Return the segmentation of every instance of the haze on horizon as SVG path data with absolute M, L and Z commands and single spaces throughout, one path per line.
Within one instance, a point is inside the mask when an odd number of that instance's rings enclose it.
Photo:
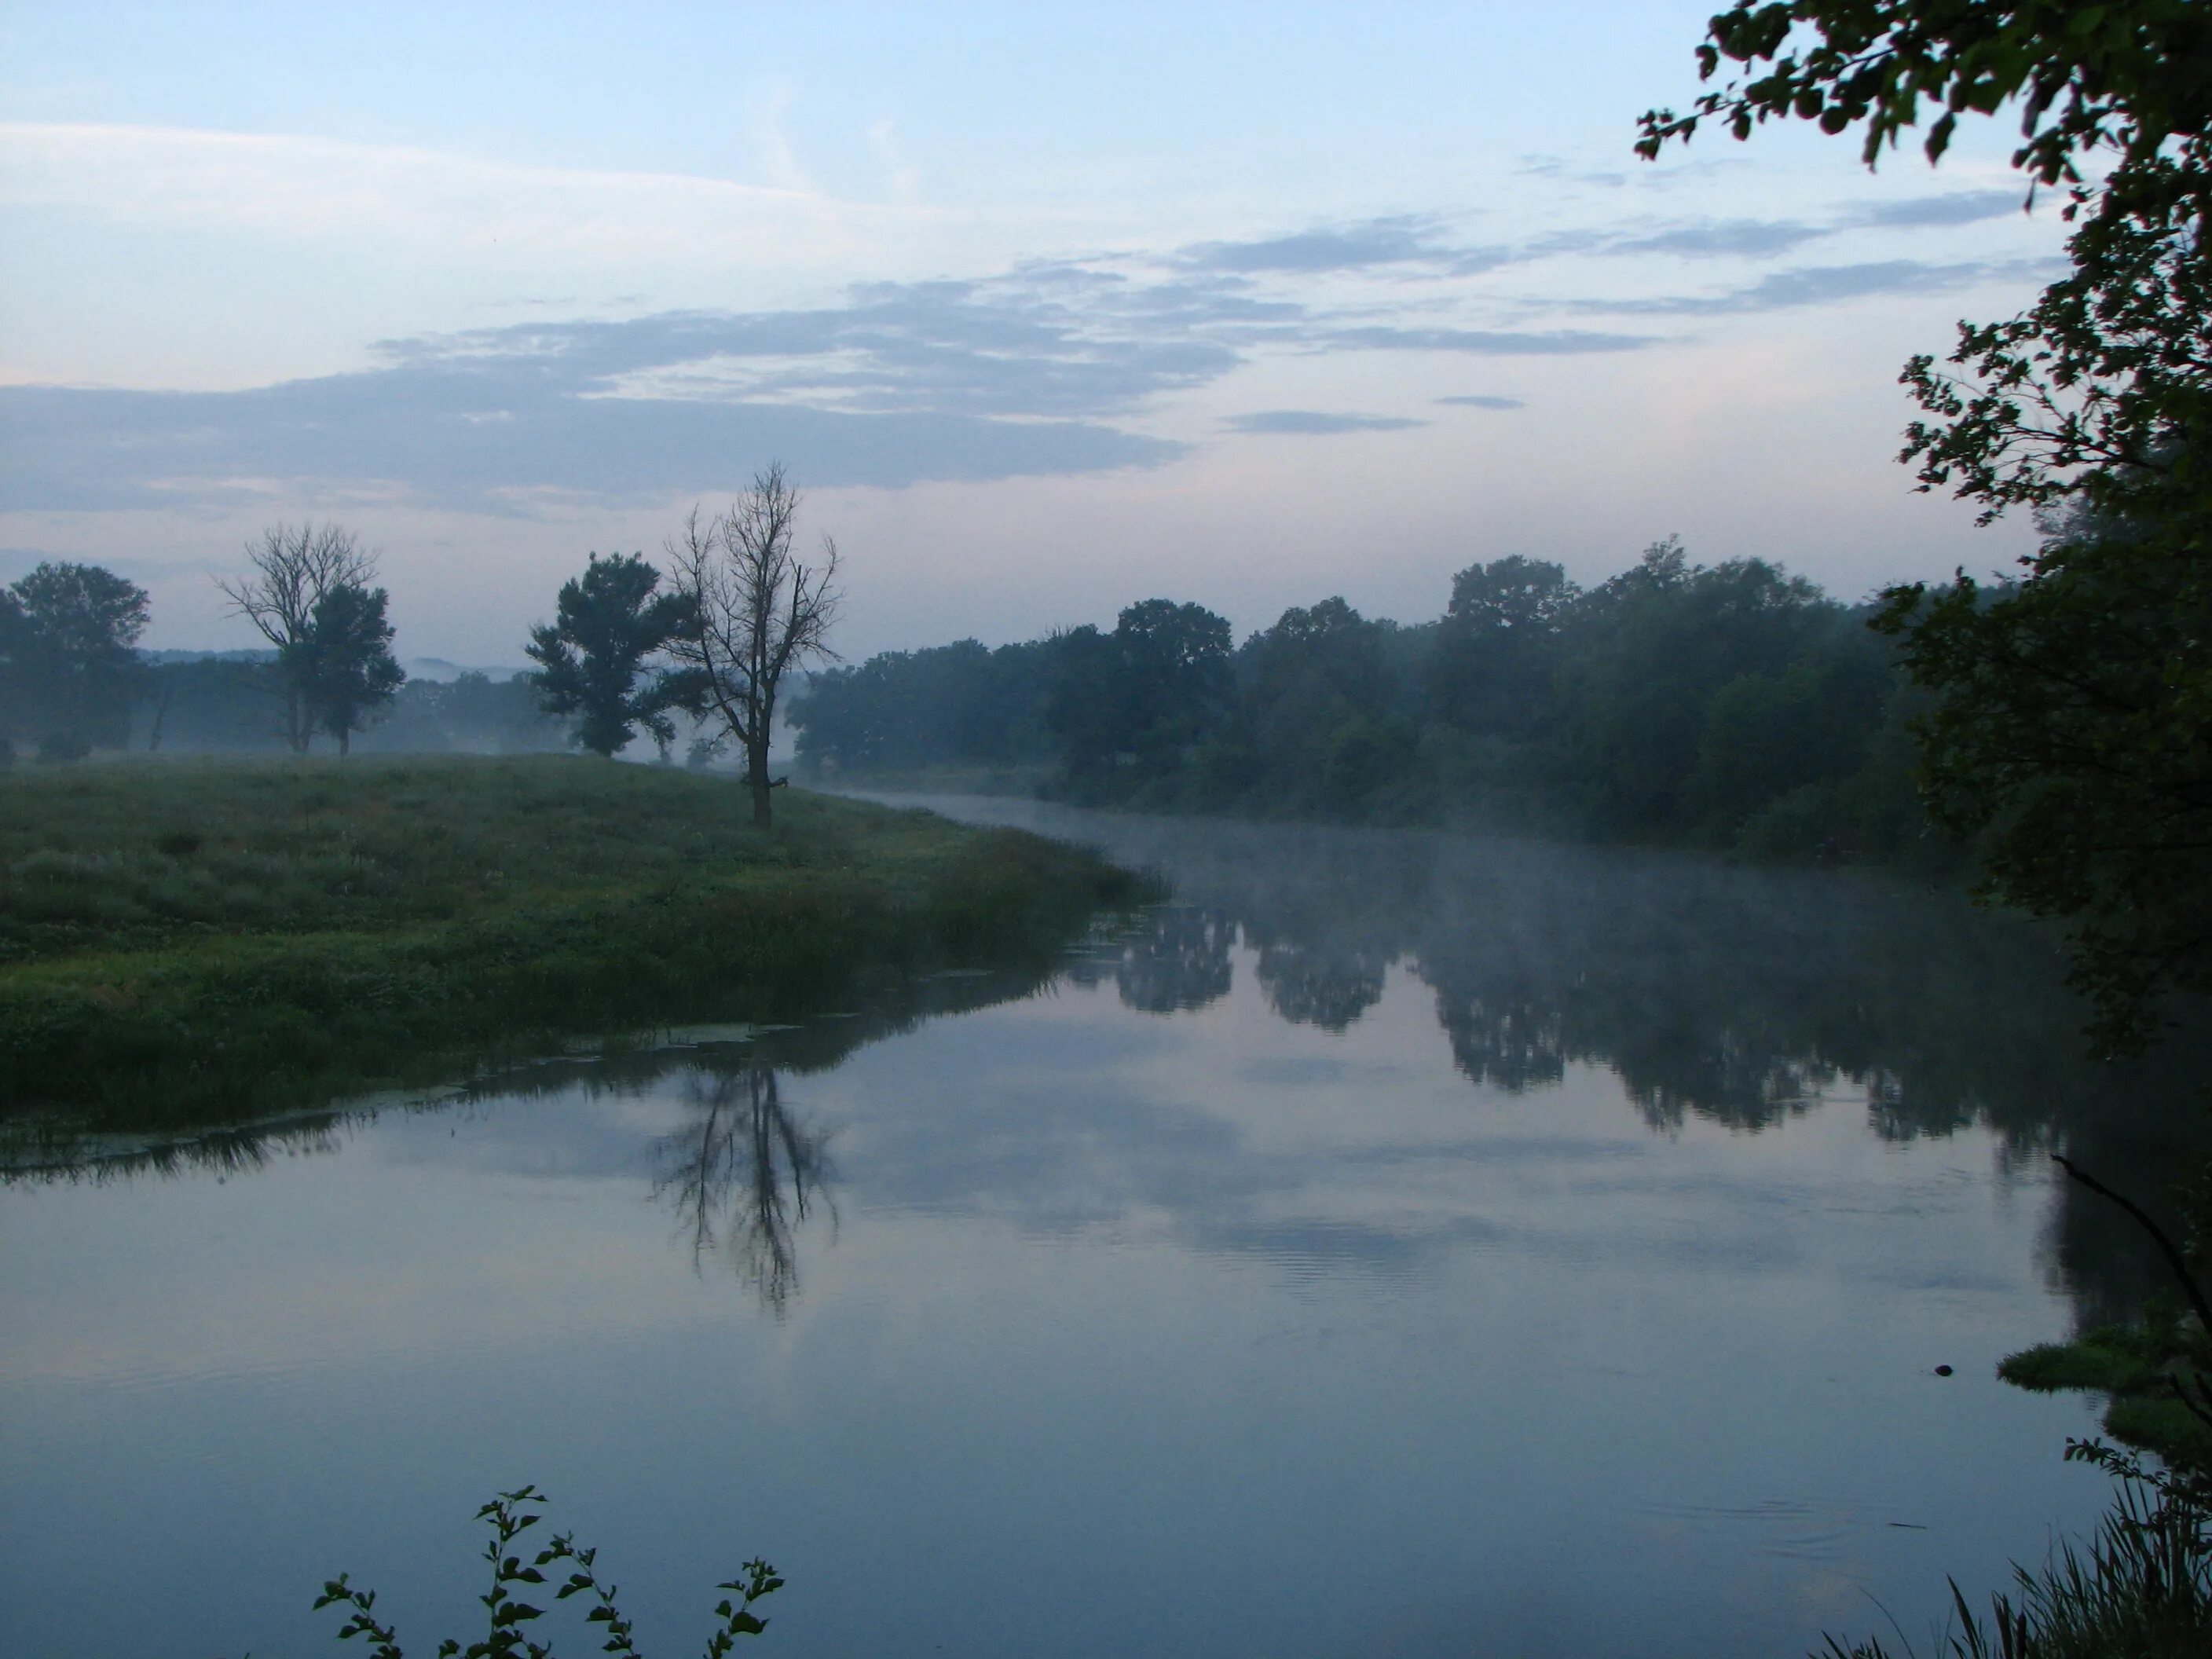
M 1948 349 L 1956 319 L 2016 312 L 2049 280 L 2064 228 L 2007 167 L 2008 124 L 1979 123 L 1936 170 L 1907 149 L 1869 175 L 1852 142 L 1776 129 L 1746 148 L 1712 134 L 1650 166 L 1631 153 L 1637 114 L 1691 99 L 1707 0 L 1577 7 L 1060 9 L 814 6 L 527 9 L 0 8 L 0 581 L 47 557 L 102 562 L 151 591 L 155 648 L 251 644 L 210 581 L 265 523 L 336 516 L 380 551 L 402 656 L 507 664 L 589 550 L 658 550 L 691 502 L 724 500 L 772 457 L 785 460 L 848 561 L 843 653 L 1035 635 L 1154 594 L 1207 605 L 1243 632 L 1334 592 L 1371 616 L 1433 617 L 1462 567 L 1517 552 L 1601 579 L 1672 532 L 1700 560 L 1765 556 L 1850 599 L 1891 580 L 2006 565 L 2033 527 L 1977 531 L 1960 504 L 1917 495 L 1893 458 L 1909 410 L 1895 377 L 1911 352 Z

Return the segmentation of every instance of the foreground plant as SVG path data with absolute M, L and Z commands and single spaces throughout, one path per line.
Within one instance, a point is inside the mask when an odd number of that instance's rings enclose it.
M 499 1495 L 479 1510 L 477 1518 L 489 1524 L 495 1535 L 485 1545 L 484 1559 L 492 1569 L 490 1587 L 479 1599 L 488 1610 L 487 1635 L 465 1647 L 449 1638 L 436 1649 L 441 1659 L 553 1659 L 553 1647 L 523 1634 L 523 1626 L 543 1617 L 546 1610 L 520 1599 L 531 1588 L 550 1583 L 544 1569 L 566 1567 L 566 1578 L 552 1594 L 556 1602 L 582 1594 L 594 1598 L 584 1621 L 605 1627 L 601 1651 L 640 1659 L 630 1622 L 617 1608 L 617 1587 L 595 1574 L 596 1549 L 576 1547 L 572 1533 L 556 1534 L 526 1566 L 509 1546 L 543 1518 L 525 1507 L 548 1500 L 532 1485 Z M 767 1623 L 750 1609 L 783 1584 L 768 1563 L 757 1559 L 744 1563 L 738 1577 L 717 1587 L 729 1594 L 714 1608 L 720 1624 L 705 1646 L 706 1659 L 723 1659 L 739 1635 L 759 1635 Z M 353 1588 L 344 1573 L 326 1583 L 313 1607 L 345 1606 L 351 1613 L 338 1638 L 367 1638 L 374 1659 L 404 1659 L 393 1626 L 378 1621 L 374 1613 L 376 1592 Z
M 2065 1543 L 2037 1571 L 2014 1565 L 2013 1591 L 1993 1594 L 1986 1620 L 1973 1611 L 1954 1579 L 1950 1583 L 1958 1626 L 1938 1650 L 1952 1659 L 2199 1659 L 2212 1649 L 2212 1496 L 2201 1474 L 2146 1468 L 2136 1458 L 2097 1442 L 2069 1440 L 2065 1456 L 2103 1468 L 2120 1481 L 2113 1507 L 2083 1553 Z M 1846 1648 L 1831 1636 L 1818 1659 L 1889 1659 L 1889 1652 L 1877 1638 Z

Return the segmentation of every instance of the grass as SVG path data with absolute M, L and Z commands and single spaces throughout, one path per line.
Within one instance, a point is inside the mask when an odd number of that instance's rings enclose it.
M 134 761 L 17 769 L 0 787 L 0 1110 L 61 1107 L 136 1127 L 241 1118 L 372 1089 L 415 1086 L 580 1033 L 712 1019 L 781 1019 L 824 1009 L 917 970 L 1051 952 L 1097 908 L 1139 896 L 1133 879 L 1081 853 L 1030 836 L 958 827 L 933 817 L 792 792 L 779 795 L 776 829 L 753 831 L 738 787 L 723 779 L 565 757 Z
M 2062 1540 L 2038 1568 L 2014 1564 L 2010 1589 L 1992 1595 L 1986 1614 L 1978 1613 L 1954 1579 L 1952 1625 L 1934 1650 L 1943 1659 L 2200 1659 L 2212 1650 L 2212 1522 L 2196 1486 L 2164 1474 L 2147 1474 L 2132 1460 L 2096 1443 L 2070 1443 L 2069 1460 L 2096 1462 L 2122 1475 L 2111 1510 L 2083 1549 Z M 1817 1659 L 1893 1659 L 1892 1651 L 1876 1638 L 1846 1646 L 1832 1635 Z M 1914 1651 L 1899 1631 L 1901 1655 Z
M 2002 1380 L 2036 1393 L 2075 1390 L 2102 1393 L 2109 1396 L 2103 1427 L 2123 1443 L 2154 1453 L 2172 1467 L 2212 1468 L 2212 1431 L 2176 1397 L 2176 1380 L 2191 1383 L 2206 1375 L 2189 1334 L 2168 1318 L 2141 1328 L 2102 1326 L 2067 1342 L 2039 1345 L 2007 1357 L 1997 1368 Z

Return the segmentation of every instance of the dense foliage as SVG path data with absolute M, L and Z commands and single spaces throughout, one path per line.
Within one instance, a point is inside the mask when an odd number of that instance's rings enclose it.
M 817 676 L 792 716 L 803 762 L 850 775 L 951 769 L 1024 778 L 1080 800 L 1355 821 L 1483 821 L 1632 839 L 1745 845 L 1767 853 L 1892 854 L 1921 835 L 1904 725 L 1915 696 L 1862 614 L 1761 559 L 1698 566 L 1673 540 L 1653 546 L 1632 568 L 1585 591 L 1552 563 L 1510 556 L 1459 572 L 1443 616 L 1417 627 L 1364 617 L 1340 597 L 1292 609 L 1232 651 L 1229 623 L 1197 606 L 1153 599 L 1126 609 L 1110 634 L 1090 626 L 991 651 L 974 641 L 880 657 Z
M 1881 625 L 1902 639 L 1908 672 L 1940 700 L 1923 732 L 1933 806 L 1943 823 L 1985 838 L 1984 890 L 1994 898 L 2073 923 L 2077 983 L 2097 1001 L 2103 1047 L 2145 1040 L 2163 990 L 2212 983 L 2212 625 L 2205 549 L 2212 522 L 2212 472 L 2202 457 L 2212 401 L 2211 273 L 2203 234 L 2212 193 L 2212 15 L 2197 0 L 1966 4 L 1952 0 L 1740 0 L 1711 21 L 1698 64 L 1708 81 L 1733 64 L 1748 74 L 1702 96 L 1689 115 L 1651 112 L 1639 148 L 1648 157 L 1713 118 L 1742 138 L 1768 119 L 1808 118 L 1832 133 L 1862 127 L 1869 165 L 1924 117 L 1929 159 L 1942 155 L 1961 114 L 2017 111 L 2023 135 L 2013 161 L 2037 185 L 2064 187 L 2070 269 L 2026 313 L 1999 324 L 1964 324 L 1947 362 L 1916 356 L 1902 377 L 1922 410 L 1903 450 L 1925 489 L 1947 489 L 1992 516 L 2022 506 L 2040 514 L 2047 538 L 2015 580 L 1984 592 L 1963 577 L 1941 594 L 1917 585 L 1892 591 Z
M 313 728 L 337 739 L 341 753 L 349 752 L 353 734 L 364 727 L 374 714 L 389 703 L 406 677 L 389 648 L 395 631 L 387 618 L 388 592 L 355 582 L 332 586 L 313 604 L 308 630 L 278 651 L 276 666 L 281 676 L 301 688 L 301 701 Z
M 540 665 L 532 678 L 546 713 L 575 717 L 574 741 L 590 752 L 610 757 L 629 745 L 641 727 L 665 755 L 678 733 L 669 711 L 696 706 L 698 694 L 689 675 L 656 661 L 686 619 L 688 606 L 682 594 L 659 591 L 660 573 L 637 554 L 601 558 L 594 553 L 582 575 L 565 582 L 557 595 L 556 621 L 533 628 L 526 651 Z
M 134 647 L 148 621 L 148 596 L 141 587 L 100 567 L 49 561 L 0 592 L 0 744 L 10 756 L 17 745 L 33 746 L 48 758 L 76 758 L 94 747 L 118 744 L 127 738 L 131 710 L 141 689 L 143 671 Z

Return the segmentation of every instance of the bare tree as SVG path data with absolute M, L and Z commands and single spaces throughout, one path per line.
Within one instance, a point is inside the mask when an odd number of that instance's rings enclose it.
M 703 526 L 695 507 L 681 536 L 666 541 L 678 591 L 688 602 L 686 623 L 668 646 L 671 655 L 696 675 L 701 702 L 726 729 L 716 741 L 738 743 L 744 753 L 756 827 L 772 823 L 771 790 L 783 781 L 769 777 L 769 750 L 776 700 L 786 671 L 811 659 L 836 659 L 825 639 L 842 596 L 834 584 L 839 559 L 834 541 L 824 536 L 817 563 L 803 563 L 793 552 L 795 522 L 801 499 L 778 463 L 771 463 L 725 512 Z
M 239 579 L 217 579 L 217 586 L 232 603 L 232 615 L 246 616 L 277 651 L 286 702 L 285 740 L 295 753 L 306 752 L 316 724 L 306 680 L 293 667 L 313 635 L 315 608 L 336 589 L 347 586 L 364 588 L 376 573 L 376 556 L 361 549 L 353 532 L 332 523 L 318 527 L 305 520 L 295 529 L 282 523 L 265 530 L 258 543 L 249 542 L 246 550 L 253 574 Z

